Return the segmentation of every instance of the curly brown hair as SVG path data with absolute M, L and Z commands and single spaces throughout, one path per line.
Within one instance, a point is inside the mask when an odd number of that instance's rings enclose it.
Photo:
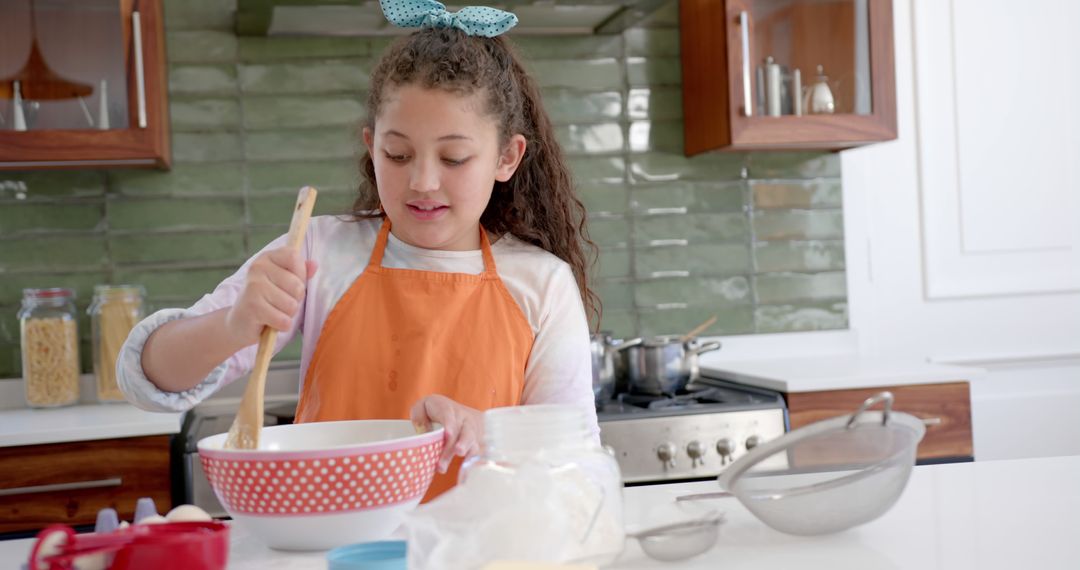
M 589 285 L 588 273 L 597 256 L 597 248 L 588 235 L 585 208 L 576 195 L 571 175 L 542 102 L 538 86 L 527 73 L 511 43 L 501 35 L 493 38 L 471 36 L 458 29 L 428 29 L 419 30 L 394 42 L 383 54 L 373 70 L 364 127 L 373 128 L 388 87 L 411 85 L 440 89 L 464 96 L 479 93 L 485 98 L 486 110 L 498 126 L 500 146 L 505 146 L 513 135 L 520 133 L 527 141 L 525 153 L 515 174 L 506 182 L 496 181 L 490 200 L 480 220 L 485 229 L 495 235 L 510 234 L 552 253 L 571 266 L 587 312 L 595 324 L 600 322 L 601 302 Z M 360 161 L 362 178 L 351 214 L 357 218 L 382 218 L 372 156 L 366 151 Z

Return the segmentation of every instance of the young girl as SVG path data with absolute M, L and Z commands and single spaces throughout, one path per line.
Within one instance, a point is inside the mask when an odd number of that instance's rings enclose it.
M 297 333 L 303 334 L 298 422 L 409 417 L 420 428 L 437 421 L 446 427 L 445 451 L 428 499 L 454 485 L 459 458 L 478 453 L 482 434 L 481 411 L 497 406 L 566 402 L 587 409 L 597 438 L 591 381 L 591 360 L 585 307 L 596 310 L 595 296 L 586 285 L 585 218 L 536 86 L 501 33 L 517 22 L 512 14 L 486 8 L 468 8 L 454 15 L 432 0 L 383 0 L 383 10 L 395 24 L 423 27 L 390 47 L 373 70 L 364 140 L 361 193 L 348 220 L 327 216 L 313 218 L 299 254 L 284 248 L 284 236 L 275 240 L 191 308 L 160 310 L 135 327 L 122 351 L 118 379 L 130 401 L 147 410 L 185 411 L 251 369 L 261 328 L 279 329 L 278 351 Z

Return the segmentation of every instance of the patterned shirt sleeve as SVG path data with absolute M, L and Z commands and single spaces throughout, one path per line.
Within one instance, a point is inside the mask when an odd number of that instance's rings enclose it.
M 261 252 L 285 246 L 286 236 L 282 236 L 269 244 L 249 260 L 235 273 L 222 282 L 209 294 L 205 295 L 188 309 L 165 309 L 152 314 L 134 327 L 121 349 L 117 364 L 117 381 L 127 399 L 136 406 L 149 411 L 174 412 L 188 410 L 236 379 L 249 373 L 254 364 L 257 345 L 246 347 L 231 356 L 215 368 L 198 384 L 191 389 L 180 392 L 171 392 L 160 389 L 148 379 L 141 364 L 142 352 L 148 338 L 157 329 L 170 321 L 202 315 L 233 305 L 239 296 L 250 264 Z M 275 354 L 291 341 L 300 330 L 304 319 L 304 303 L 301 303 L 290 330 L 279 332 L 274 350 Z

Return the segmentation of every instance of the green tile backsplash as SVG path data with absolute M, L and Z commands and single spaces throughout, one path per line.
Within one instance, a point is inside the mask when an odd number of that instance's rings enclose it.
M 188 305 L 209 290 L 267 242 L 285 232 L 295 191 L 305 183 L 320 187 L 319 213 L 336 213 L 348 208 L 357 184 L 358 122 L 363 116 L 372 63 L 389 38 L 237 38 L 232 31 L 235 0 L 165 0 L 174 165 L 170 172 L 136 170 L 19 172 L 0 174 L 0 378 L 19 375 L 17 310 L 23 287 L 73 286 L 84 310 L 96 284 L 134 282 L 146 286 L 151 308 Z M 715 153 L 689 158 L 682 155 L 682 119 L 677 2 L 671 1 L 636 28 L 617 36 L 514 37 L 539 83 L 590 216 L 591 237 L 602 247 L 594 283 L 604 302 L 603 328 L 622 336 L 684 332 L 715 313 L 719 317 L 709 334 L 746 334 L 846 328 L 847 312 L 839 156 L 826 153 Z M 79 322 L 85 345 L 90 333 L 85 318 Z M 295 343 L 278 358 L 297 358 Z

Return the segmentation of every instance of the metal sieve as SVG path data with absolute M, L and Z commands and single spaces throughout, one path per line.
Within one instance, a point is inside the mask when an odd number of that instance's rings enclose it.
M 881 392 L 863 402 L 853 414 L 831 418 L 805 426 L 755 448 L 728 467 L 719 478 L 719 484 L 727 493 L 710 493 L 681 497 L 682 500 L 734 496 L 761 521 L 778 531 L 798 535 L 815 535 L 837 532 L 875 519 L 893 507 L 905 487 L 915 460 L 917 445 L 926 432 L 923 422 L 912 415 L 892 411 L 893 395 L 888 392 Z M 884 402 L 884 410 L 880 412 L 867 410 L 878 402 Z

